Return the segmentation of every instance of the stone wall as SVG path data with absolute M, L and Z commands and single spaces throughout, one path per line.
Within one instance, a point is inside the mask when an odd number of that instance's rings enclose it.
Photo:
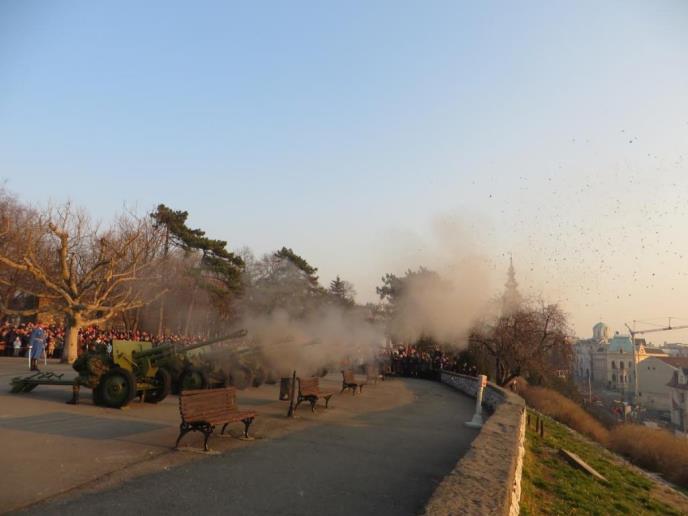
M 521 397 L 489 383 L 483 394 L 483 407 L 490 415 L 486 420 L 479 434 L 473 441 L 469 450 L 437 488 L 425 508 L 425 515 L 432 516 L 473 514 L 498 515 L 517 515 L 519 511 L 520 489 L 525 433 L 525 403 Z M 475 398 L 478 385 L 478 378 L 442 371 L 440 381 Z

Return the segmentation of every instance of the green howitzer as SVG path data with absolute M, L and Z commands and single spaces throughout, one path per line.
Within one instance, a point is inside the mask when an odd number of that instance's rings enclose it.
M 221 371 L 226 371 L 228 384 L 241 389 L 251 386 L 258 387 L 264 383 L 269 384 L 274 384 L 278 382 L 281 376 L 278 371 L 274 370 L 270 364 L 275 362 L 266 360 L 265 356 L 279 351 L 281 345 L 293 345 L 293 341 L 289 338 L 282 341 L 256 345 L 249 345 L 243 342 L 230 344 L 227 348 L 213 350 L 212 358 L 208 357 L 203 357 L 208 365 L 213 364 L 218 364 L 222 367 Z M 307 374 L 324 377 L 328 370 L 322 367 Z M 316 340 L 300 345 L 306 348 L 317 344 Z
M 269 379 L 269 372 L 265 367 L 261 348 L 241 342 L 222 345 L 209 352 L 188 357 L 190 363 L 196 373 L 200 372 L 201 378 L 194 376 L 194 380 L 198 379 L 198 384 L 211 387 L 229 385 L 242 389 L 252 386 L 257 387 Z
M 205 361 L 193 352 L 202 348 L 221 342 L 243 338 L 248 332 L 242 329 L 225 336 L 190 345 L 177 345 L 173 343 L 168 343 L 142 350 L 132 352 L 131 360 L 136 363 L 139 370 L 150 371 L 156 368 L 163 369 L 171 376 L 171 390 L 176 393 L 182 390 L 206 388 L 216 386 L 223 386 L 228 384 L 228 377 L 223 371 L 216 368 L 212 363 Z
M 114 340 L 112 344 L 112 354 L 108 353 L 104 345 L 98 345 L 95 350 L 85 352 L 74 362 L 73 367 L 79 376 L 72 379 L 63 379 L 62 375 L 46 372 L 24 377 L 16 377 L 11 382 L 11 393 L 28 393 L 40 385 L 71 385 L 73 389 L 73 397 L 68 403 L 77 404 L 79 400 L 80 387 L 92 388 L 94 404 L 117 408 L 125 406 L 138 396 L 142 401 L 157 403 L 163 400 L 171 391 L 175 364 L 182 364 L 181 372 L 186 373 L 192 388 L 196 387 L 192 382 L 199 374 L 203 377 L 203 371 L 193 368 L 188 352 L 223 341 L 242 337 L 246 335 L 246 330 L 240 330 L 231 334 L 182 348 L 170 343 L 155 347 L 149 342 Z M 198 388 L 208 387 L 203 385 Z

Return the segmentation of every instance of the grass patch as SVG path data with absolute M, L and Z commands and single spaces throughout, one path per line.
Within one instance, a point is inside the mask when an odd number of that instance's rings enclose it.
M 542 439 L 534 430 L 534 422 L 527 430 L 522 484 L 521 515 L 560 515 L 583 514 L 599 515 L 620 514 L 642 515 L 649 514 L 678 515 L 685 514 L 685 508 L 676 508 L 655 497 L 655 486 L 652 481 L 616 460 L 610 453 L 591 442 L 573 433 L 569 429 L 549 418 L 545 418 L 545 435 Z M 571 466 L 557 454 L 561 447 L 577 454 L 610 482 L 606 485 Z M 532 421 L 537 416 L 529 411 Z
M 626 458 L 635 464 L 647 470 L 660 473 L 663 477 L 678 486 L 685 494 L 688 490 L 688 439 L 680 438 L 663 429 L 654 429 L 636 424 L 619 424 L 609 430 L 575 402 L 555 391 L 540 387 L 527 387 L 518 391 L 524 398 L 528 405 L 585 435 Z

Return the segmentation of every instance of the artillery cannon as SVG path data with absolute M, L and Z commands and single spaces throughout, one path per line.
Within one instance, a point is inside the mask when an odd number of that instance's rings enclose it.
M 159 346 L 136 352 L 132 358 L 137 361 L 143 361 L 154 367 L 164 369 L 171 376 L 171 391 L 177 393 L 182 390 L 226 386 L 229 382 L 228 375 L 223 371 L 215 367 L 214 363 L 204 359 L 202 355 L 195 355 L 191 352 L 220 342 L 242 338 L 248 333 L 242 329 L 226 336 L 186 346 L 179 346 L 171 343 L 163 344 Z
M 184 381 L 184 372 L 190 383 L 196 378 L 203 378 L 203 370 L 193 369 L 187 354 L 193 350 L 226 340 L 239 338 L 246 335 L 246 330 L 240 330 L 229 335 L 178 349 L 174 344 L 166 344 L 156 347 L 149 342 L 114 340 L 112 344 L 112 355 L 108 353 L 104 346 L 99 345 L 95 351 L 83 353 L 72 365 L 79 375 L 71 381 L 53 373 L 42 373 L 24 377 L 16 377 L 11 382 L 11 393 L 30 392 L 39 385 L 71 385 L 73 389 L 73 397 L 69 403 L 76 404 L 79 400 L 80 387 L 87 387 L 93 390 L 94 404 L 117 408 L 125 406 L 138 396 L 144 401 L 151 403 L 159 403 L 171 392 L 173 365 L 182 363 L 182 373 L 178 381 Z

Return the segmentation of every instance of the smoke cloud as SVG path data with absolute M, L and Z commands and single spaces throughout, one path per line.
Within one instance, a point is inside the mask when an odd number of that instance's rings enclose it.
M 373 359 L 385 341 L 384 327 L 370 322 L 366 319 L 364 311 L 359 309 L 346 309 L 335 306 L 326 306 L 303 318 L 294 318 L 285 310 L 276 310 L 273 314 L 249 316 L 244 319 L 243 324 L 248 331 L 254 345 L 261 349 L 263 356 L 268 367 L 282 376 L 286 376 L 293 370 L 314 374 L 322 367 L 339 368 L 343 363 L 350 362 L 354 364 L 368 362 Z
M 476 320 L 491 309 L 493 264 L 481 250 L 482 245 L 477 242 L 477 231 L 475 222 L 470 228 L 461 217 L 445 215 L 434 219 L 427 237 L 415 236 L 411 242 L 417 251 L 414 257 L 417 269 L 398 276 L 404 280 L 399 297 L 393 304 L 390 331 L 395 341 L 402 343 L 412 343 L 422 338 L 431 338 L 442 344 L 460 348 L 465 347 L 469 331 Z M 420 271 L 420 267 L 428 268 L 427 272 Z

